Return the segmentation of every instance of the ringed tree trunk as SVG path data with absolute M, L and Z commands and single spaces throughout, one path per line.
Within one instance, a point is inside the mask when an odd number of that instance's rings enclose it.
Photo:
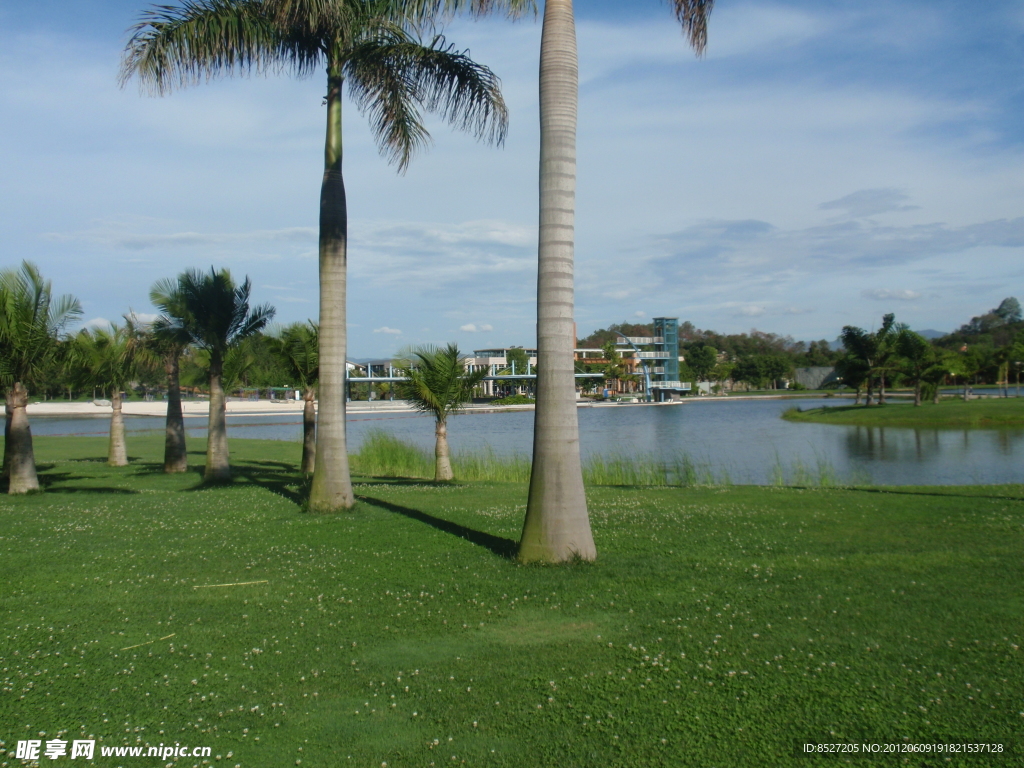
M 28 392 L 20 382 L 16 382 L 13 387 L 6 392 L 6 401 L 9 414 L 9 429 L 5 429 L 5 462 L 7 466 L 8 493 L 12 495 L 23 494 L 39 490 L 39 485 L 36 471 L 30 426 L 27 414 Z
M 447 482 L 454 479 L 453 471 L 451 466 L 449 445 L 447 439 L 447 430 L 446 421 L 440 420 L 436 420 L 435 425 L 435 482 Z
M 885 377 L 884 372 L 880 377 L 879 389 L 878 404 L 883 406 L 885 403 Z
M 873 382 L 870 376 L 867 381 L 865 406 L 871 406 L 873 403 L 873 391 L 872 386 Z
M 321 188 L 319 228 L 319 322 L 319 402 L 314 467 L 308 506 L 311 512 L 334 512 L 349 509 L 356 504 L 351 482 L 347 448 L 345 414 L 345 387 L 347 340 L 346 315 L 347 247 L 347 204 L 342 171 L 342 114 L 341 101 L 343 81 L 338 64 L 332 61 L 328 68 L 327 121 L 325 148 L 325 166 Z
M 922 402 L 922 383 L 920 378 L 915 380 L 914 399 L 914 406 L 921 406 Z
M 304 392 L 303 425 L 303 448 L 301 470 L 304 474 L 310 474 L 314 472 L 316 451 L 316 423 L 315 392 L 312 387 L 307 387 Z
M 107 465 L 116 467 L 128 465 L 126 449 L 125 431 L 122 408 L 122 401 L 120 387 L 114 386 L 111 399 L 112 409 L 109 434 L 108 457 Z
M 179 364 L 180 358 L 176 351 L 165 356 L 164 363 L 168 386 L 168 400 L 165 427 L 164 473 L 178 473 L 188 471 L 186 443 L 180 388 Z
M 855 405 L 860 405 L 861 401 L 861 386 L 858 385 L 856 388 L 856 392 Z
M 204 480 L 217 482 L 230 480 L 231 476 L 226 428 L 226 400 L 222 385 L 223 363 L 222 353 L 211 349 L 209 378 L 210 392 L 206 462 Z
M 518 553 L 521 562 L 561 562 L 577 558 L 593 561 L 597 556 L 591 531 L 582 474 L 576 400 L 573 350 L 575 346 L 573 266 L 578 68 L 572 0 L 547 0 L 545 5 L 540 58 L 540 210 L 538 264 L 538 363 L 533 456 L 528 505 Z

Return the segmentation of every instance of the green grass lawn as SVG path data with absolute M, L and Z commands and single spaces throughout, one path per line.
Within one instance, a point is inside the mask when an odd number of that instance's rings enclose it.
M 1024 426 L 1024 398 L 985 398 L 966 402 L 959 398 L 941 400 L 939 404 L 927 403 L 915 408 L 911 403 L 897 401 L 881 406 L 848 405 L 804 410 L 791 409 L 782 416 L 790 421 L 866 426 L 916 427 L 923 428 L 991 428 Z
M 1024 486 L 870 489 L 592 487 L 589 494 L 599 561 L 567 567 L 524 567 L 509 559 L 525 513 L 526 485 L 477 482 L 444 486 L 396 479 L 359 481 L 360 506 L 350 514 L 315 517 L 301 512 L 296 443 L 232 440 L 236 482 L 230 487 L 199 488 L 202 445 L 192 440 L 194 473 L 174 477 L 159 472 L 160 437 L 130 438 L 131 468 L 106 467 L 104 439 L 36 438 L 45 494 L 0 500 L 3 638 L 0 642 L 0 733 L 11 767 L 19 738 L 102 738 L 98 745 L 182 744 L 213 747 L 212 765 L 275 768 L 279 766 L 801 766 L 842 764 L 842 757 L 796 757 L 797 744 L 808 742 L 999 742 L 1012 753 L 1002 757 L 956 757 L 951 765 L 1024 765 Z M 163 760 L 99 758 L 92 765 L 163 765 Z M 940 765 L 944 760 L 911 755 L 900 764 Z

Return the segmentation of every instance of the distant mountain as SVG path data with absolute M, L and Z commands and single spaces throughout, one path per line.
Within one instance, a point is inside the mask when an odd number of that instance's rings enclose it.
M 917 331 L 917 333 L 927 339 L 935 339 L 943 337 L 949 334 L 946 332 L 942 332 L 932 329 L 927 329 L 925 330 Z

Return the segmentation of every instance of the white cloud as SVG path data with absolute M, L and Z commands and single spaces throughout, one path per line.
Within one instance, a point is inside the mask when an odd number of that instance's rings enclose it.
M 738 317 L 758 317 L 764 315 L 767 310 L 762 306 L 752 305 L 750 306 L 742 307 L 736 315 Z
M 460 326 L 460 331 L 472 333 L 477 332 L 487 332 L 493 330 L 493 326 L 489 324 L 483 324 L 479 325 L 472 323 L 471 323 Z
M 900 205 L 903 201 L 908 200 L 909 196 L 901 190 L 889 188 L 860 190 L 838 199 L 820 204 L 818 209 L 827 210 L 844 210 L 849 217 L 860 218 L 888 212 L 898 211 L 902 212 L 918 210 L 919 206 L 907 205 Z
M 914 327 L 947 327 L 984 312 L 1024 279 L 1024 160 L 1019 103 L 1009 85 L 1020 68 L 1017 44 L 1024 15 L 1011 0 L 979 5 L 972 25 L 962 25 L 953 4 L 864 2 L 835 4 L 788 0 L 739 0 L 718 5 L 712 17 L 707 58 L 697 61 L 665 3 L 649 2 L 624 24 L 610 3 L 578 4 L 581 81 L 577 212 L 576 315 L 581 331 L 633 316 L 637 304 L 721 331 L 744 330 L 755 316 L 767 330 L 820 339 L 846 324 L 864 325 L 891 300 Z M 233 78 L 196 86 L 157 100 L 116 88 L 116 68 L 122 42 L 76 20 L 80 2 L 58 19 L 31 2 L 0 33 L 0 114 L 0 164 L 5 170 L 0 228 L 7 250 L 37 262 L 59 291 L 76 292 L 91 316 L 117 318 L 132 304 L 143 307 L 151 283 L 190 267 L 225 266 L 252 277 L 288 323 L 316 310 L 317 178 L 323 142 L 322 78 Z M 430 119 L 433 145 L 400 177 L 378 157 L 365 119 L 346 122 L 346 183 L 350 193 L 349 308 L 352 355 L 376 356 L 391 326 L 405 326 L 408 343 L 444 343 L 444 328 L 501 315 L 503 343 L 535 344 L 537 165 L 536 60 L 540 23 L 459 19 L 448 28 L 451 40 L 500 73 L 512 120 L 504 149 L 491 149 Z M 864 286 L 912 286 L 919 299 L 862 290 Z M 64 142 L 68 112 L 75 114 L 75 142 Z M 71 166 L 75 184 L 55 184 Z M 439 331 L 419 330 L 430 316 Z M 461 312 L 451 320 L 452 295 Z
M 647 313 L 643 311 L 636 311 L 633 313 L 634 317 L 641 318 L 647 317 Z
M 255 243 L 300 243 L 305 245 L 316 243 L 318 234 L 316 229 L 308 227 L 296 227 L 274 230 L 254 230 L 246 232 L 178 232 L 162 233 L 129 231 L 126 225 L 107 224 L 87 230 L 66 233 L 48 232 L 41 235 L 43 239 L 56 242 L 81 243 L 104 249 L 120 249 L 138 251 L 156 248 L 204 248 L 214 245 L 247 245 Z
M 102 317 L 96 317 L 86 321 L 82 324 L 84 329 L 101 329 L 105 330 L 110 328 L 114 324 L 109 320 Z
M 866 289 L 861 292 L 862 297 L 880 301 L 890 300 L 905 301 L 912 301 L 922 297 L 921 293 L 910 290 L 870 289 Z
M 445 288 L 478 286 L 492 293 L 500 286 L 519 281 L 536 269 L 536 228 L 499 221 L 472 221 L 459 224 L 420 223 L 381 224 L 360 229 L 352 235 L 350 251 L 363 257 L 349 260 L 352 278 L 376 285 L 433 293 Z
M 373 329 L 373 333 L 389 334 L 394 335 L 401 335 L 403 331 L 385 326 L 379 328 Z

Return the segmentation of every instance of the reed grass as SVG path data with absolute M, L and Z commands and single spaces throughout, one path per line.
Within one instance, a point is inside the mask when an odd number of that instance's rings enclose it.
M 583 463 L 584 481 L 588 486 L 691 487 L 728 487 L 734 483 L 727 468 L 715 468 L 708 462 L 697 462 L 684 452 L 666 461 L 652 454 L 619 454 L 593 456 Z M 434 474 L 434 459 L 429 451 L 403 441 L 384 431 L 373 431 L 367 435 L 359 452 L 350 457 L 355 474 L 372 477 L 397 477 L 431 479 Z M 531 458 L 525 454 L 498 455 L 491 447 L 478 451 L 458 451 L 451 457 L 456 480 L 521 483 L 530 481 Z M 767 485 L 782 487 L 846 487 L 866 484 L 863 477 L 843 483 L 830 462 L 819 456 L 811 467 L 798 458 L 786 464 L 777 454 L 774 465 L 768 470 Z

